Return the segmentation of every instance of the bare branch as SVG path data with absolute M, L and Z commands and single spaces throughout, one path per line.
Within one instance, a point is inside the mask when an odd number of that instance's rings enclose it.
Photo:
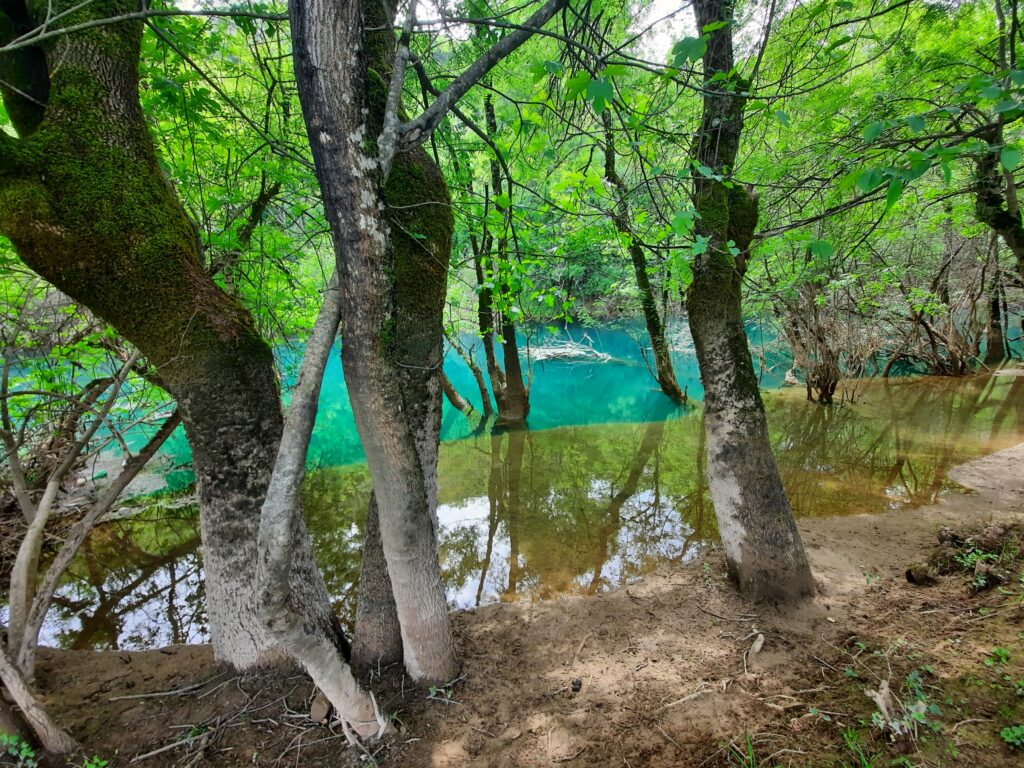
M 416 0 L 410 0 L 406 20 L 399 43 L 394 62 L 391 81 L 384 112 L 382 131 L 378 141 L 378 150 L 380 169 L 382 182 L 386 181 L 395 152 L 400 125 L 399 110 L 407 65 L 410 59 L 409 42 L 413 26 L 415 22 Z

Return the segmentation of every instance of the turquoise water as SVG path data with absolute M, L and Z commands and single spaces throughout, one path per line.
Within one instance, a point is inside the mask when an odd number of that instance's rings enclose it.
M 525 372 L 532 369 L 531 408 L 528 425 L 531 430 L 625 422 L 645 422 L 665 419 L 678 409 L 659 389 L 646 360 L 653 360 L 643 322 L 630 319 L 598 328 L 572 324 L 554 328 L 539 325 L 518 334 Z M 311 467 L 341 466 L 364 460 L 342 372 L 339 352 L 334 353 L 328 363 L 321 392 L 319 412 L 307 459 Z M 695 401 L 703 397 L 696 358 L 687 324 L 679 319 L 669 324 L 668 333 L 678 382 Z M 747 327 L 755 368 L 760 372 L 763 388 L 779 387 L 790 360 L 778 350 L 774 335 L 752 324 Z M 168 484 L 173 490 L 192 481 L 189 447 L 181 429 L 169 443 L 163 454 L 182 469 L 166 471 Z M 445 357 L 445 371 L 457 390 L 480 410 L 480 395 L 467 364 L 450 348 Z M 441 436 L 445 442 L 470 436 L 473 426 L 445 400 Z M 534 360 L 530 352 L 571 342 L 593 350 L 588 356 L 570 360 Z M 288 385 L 293 381 L 301 358 L 301 346 L 280 349 L 279 358 Z M 478 365 L 485 370 L 482 346 L 477 338 L 465 334 L 460 342 L 471 350 Z

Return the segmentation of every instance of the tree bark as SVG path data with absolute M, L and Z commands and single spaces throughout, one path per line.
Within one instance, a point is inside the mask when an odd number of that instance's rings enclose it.
M 403 657 L 402 639 L 396 606 L 381 539 L 378 507 L 375 495 L 371 495 L 364 532 L 360 566 L 356 621 L 353 644 L 352 661 L 357 671 L 364 674 L 401 661 Z
M 29 267 L 113 326 L 148 358 L 180 408 L 192 450 L 203 535 L 208 618 L 216 658 L 243 669 L 276 657 L 275 646 L 256 619 L 256 595 L 252 575 L 256 554 L 257 510 L 261 507 L 281 430 L 280 402 L 270 349 L 255 331 L 250 313 L 211 282 L 201 263 L 196 233 L 158 163 L 138 98 L 138 70 L 142 24 L 128 21 L 59 37 L 35 63 L 43 66 L 48 93 L 31 92 L 35 101 L 46 98 L 45 115 L 15 122 L 20 139 L 0 133 L 0 228 Z M 76 18 L 106 18 L 137 9 L 130 0 L 100 0 L 77 12 Z M 297 540 L 295 562 L 313 573 L 311 552 L 303 534 Z M 329 606 L 322 580 L 317 574 L 309 588 Z M 50 6 L 59 13 L 74 4 L 72 0 L 62 0 Z M 4 93 L 5 105 L 19 100 L 10 90 Z M 29 78 L 18 89 L 32 88 Z
M 1019 209 L 1009 203 L 1005 190 L 1005 179 L 1001 168 L 1000 151 L 1003 140 L 1002 126 L 997 126 L 989 136 L 984 136 L 991 146 L 990 151 L 982 152 L 976 161 L 975 188 L 975 210 L 978 220 L 987 225 L 1002 238 L 1015 257 L 1018 274 L 1024 277 L 1024 222 Z
M 436 300 L 433 288 L 409 295 L 417 280 L 436 287 L 436 275 L 446 275 L 450 244 L 444 237 L 427 238 L 431 247 L 417 249 L 408 260 L 400 258 L 392 232 L 403 225 L 384 216 L 387 203 L 396 204 L 392 191 L 413 194 L 417 202 L 444 191 L 443 180 L 405 154 L 396 156 L 392 178 L 403 178 L 399 190 L 389 186 L 386 196 L 376 151 L 386 90 L 379 72 L 369 71 L 380 46 L 394 45 L 392 35 L 364 41 L 364 4 L 326 0 L 297 0 L 290 5 L 296 77 L 316 169 L 335 246 L 342 293 L 343 367 L 357 428 L 367 458 L 379 512 L 381 541 L 399 620 L 405 665 L 416 682 L 441 683 L 456 677 L 458 666 L 437 555 L 436 506 L 437 426 L 440 415 L 439 374 L 443 350 L 440 306 L 434 319 L 424 322 Z M 428 215 L 447 225 L 450 216 L 446 193 Z
M 64 755 L 78 751 L 81 745 L 53 721 L 8 656 L 4 649 L 0 646 L 0 679 L 45 749 L 55 754 Z
M 772 451 L 762 402 L 744 328 L 741 304 L 741 278 L 737 260 L 749 247 L 757 221 L 757 197 L 736 185 L 729 189 L 721 181 L 697 176 L 693 202 L 700 216 L 695 230 L 706 242 L 706 251 L 694 258 L 692 283 L 687 293 L 687 308 L 705 392 L 705 422 L 707 434 L 707 468 L 709 484 L 730 573 L 743 593 L 754 600 L 793 601 L 813 593 L 813 581 L 802 544 Z M 713 75 L 733 71 L 732 29 L 734 0 L 695 0 L 695 11 L 698 30 L 720 21 L 727 25 L 708 33 L 708 46 L 703 58 L 705 78 L 701 127 L 695 143 L 696 161 L 722 175 L 730 175 L 736 156 L 743 124 L 743 84 L 714 82 Z M 727 243 L 733 240 L 738 254 Z
M 296 523 L 301 520 L 301 490 L 310 438 L 315 422 L 323 373 L 336 336 L 340 319 L 340 292 L 333 277 L 307 343 L 260 518 L 257 578 L 259 593 L 259 615 L 268 633 L 301 663 L 333 706 L 337 717 L 360 737 L 379 737 L 387 731 L 387 725 L 379 713 L 372 695 L 360 688 L 347 662 L 349 649 L 336 618 L 329 610 L 313 616 L 294 607 L 307 604 L 307 580 L 296 578 L 293 562 Z

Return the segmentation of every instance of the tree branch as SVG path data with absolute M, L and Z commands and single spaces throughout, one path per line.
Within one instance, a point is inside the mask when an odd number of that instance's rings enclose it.
M 277 21 L 288 21 L 288 14 L 269 14 L 238 10 L 186 10 L 168 9 L 164 10 L 148 9 L 110 17 L 95 19 L 56 29 L 46 29 L 46 25 L 41 25 L 0 47 L 0 53 L 5 53 L 37 45 L 42 42 L 70 34 L 99 27 L 128 22 L 145 20 L 156 17 L 189 16 L 239 18 L 247 18 Z M 48 25 L 71 12 L 80 9 L 81 5 L 77 6 L 48 20 Z
M 416 0 L 410 0 L 406 20 L 395 56 L 391 81 L 384 112 L 382 131 L 378 141 L 378 152 L 382 184 L 386 182 L 396 148 L 400 126 L 399 112 L 407 65 L 410 59 L 409 42 L 413 25 L 415 25 Z
M 452 108 L 466 93 L 501 61 L 528 40 L 534 33 L 533 28 L 541 28 L 558 12 L 568 6 L 569 0 L 549 0 L 524 23 L 524 29 L 518 29 L 501 39 L 451 82 L 434 103 L 415 119 L 400 126 L 398 150 L 409 150 L 425 142 Z

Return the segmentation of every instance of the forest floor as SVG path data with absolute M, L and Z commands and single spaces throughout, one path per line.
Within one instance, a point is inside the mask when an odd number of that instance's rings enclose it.
M 947 493 L 932 506 L 881 514 L 802 520 L 800 526 L 820 591 L 816 598 L 795 610 L 751 609 L 727 583 L 721 553 L 711 550 L 694 566 L 658 572 L 605 595 L 495 605 L 452 615 L 465 667 L 463 677 L 446 690 L 416 691 L 393 668 L 374 684 L 385 710 L 398 716 L 400 734 L 366 755 L 347 748 L 342 734 L 308 721 L 312 685 L 296 672 L 242 678 L 216 668 L 208 647 L 175 647 L 149 652 L 42 651 L 39 682 L 52 713 L 93 752 L 118 765 L 284 766 L 369 765 L 441 768 L 445 766 L 804 766 L 1020 766 L 1024 744 L 1015 750 L 999 734 L 1007 726 L 1024 724 L 1024 588 L 1019 544 L 1024 522 L 1024 445 L 964 464 L 950 475 L 966 491 Z M 956 527 L 941 563 L 954 571 L 927 587 L 907 583 L 907 566 L 929 560 L 943 525 Z M 1001 569 L 1006 581 L 993 589 L 974 591 L 974 578 L 995 580 Z M 882 692 L 892 690 L 885 716 L 865 691 Z M 751 650 L 758 634 L 765 638 L 761 652 Z M 962 541 L 970 534 L 984 531 L 980 540 Z

